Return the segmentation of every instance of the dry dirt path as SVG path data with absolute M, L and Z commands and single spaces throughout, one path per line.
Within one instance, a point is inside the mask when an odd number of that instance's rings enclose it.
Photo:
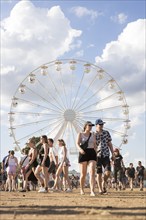
M 0 207 L 1 215 L 1 220 L 13 219 L 24 220 L 29 220 L 33 219 L 38 220 L 82 220 L 88 220 L 86 219 L 95 220 L 142 220 L 146 220 L 146 191 L 140 192 L 137 188 L 132 192 L 128 190 L 118 192 L 110 190 L 109 195 L 98 195 L 95 197 L 90 197 L 88 188 L 86 190 L 86 194 L 82 196 L 79 194 L 79 190 L 75 190 L 71 193 L 60 192 L 60 193 L 52 192 L 54 193 L 41 194 L 36 191 L 26 192 L 27 193 L 13 192 L 0 192 L 0 196 L 1 208 Z

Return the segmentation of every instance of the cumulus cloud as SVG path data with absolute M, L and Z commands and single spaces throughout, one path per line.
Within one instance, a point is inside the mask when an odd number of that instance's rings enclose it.
M 28 1 L 20 1 L 15 5 L 11 11 L 10 16 L 6 18 L 1 21 L 1 40 L 2 44 L 1 53 L 1 64 L 2 62 L 1 73 L 3 74 L 1 78 L 2 82 L 2 86 L 5 85 L 5 87 L 2 87 L 2 93 L 1 95 L 4 101 L 2 104 L 7 106 L 8 100 L 5 96 L 11 96 L 16 88 L 25 76 L 31 71 L 35 68 L 45 63 L 53 60 L 57 58 L 65 53 L 70 51 L 77 47 L 80 48 L 81 42 L 77 41 L 78 37 L 80 37 L 82 33 L 81 30 L 73 29 L 70 24 L 70 22 L 65 16 L 63 12 L 59 6 L 55 6 L 49 9 L 45 8 L 38 8 L 34 6 L 32 2 Z
M 111 20 L 115 22 L 120 24 L 124 24 L 127 20 L 128 16 L 123 13 L 120 13 L 114 16 L 111 16 Z
M 15 70 L 15 66 L 8 66 L 10 65 L 6 66 L 1 65 L 1 75 L 7 74 L 11 72 L 14 72 Z
M 145 25 L 146 19 L 140 19 L 130 23 L 124 28 L 123 32 L 119 35 L 117 40 L 111 42 L 106 45 L 101 56 L 96 56 L 96 63 L 100 66 L 102 66 L 105 70 L 111 74 L 125 93 L 128 105 L 130 106 L 130 118 L 132 122 L 132 126 L 142 123 L 140 121 L 140 117 L 145 111 L 145 71 Z
M 99 16 L 104 15 L 102 14 L 104 13 L 93 10 L 88 9 L 84 7 L 78 6 L 79 7 L 74 7 L 71 9 L 71 13 L 72 11 L 77 17 L 81 18 L 82 17 L 88 16 L 92 19 L 90 20 L 94 20 Z

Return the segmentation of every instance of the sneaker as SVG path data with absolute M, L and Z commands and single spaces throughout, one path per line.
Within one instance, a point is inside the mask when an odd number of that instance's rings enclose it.
M 95 197 L 96 196 L 94 192 L 92 192 L 91 191 L 90 196 Z
M 69 188 L 65 191 L 68 192 L 72 192 L 72 189 Z
M 23 189 L 18 192 L 27 192 L 25 191 L 27 190 Z
M 50 188 L 49 191 L 52 192 L 56 192 L 60 190 L 54 188 Z
M 47 193 L 48 191 L 44 188 L 42 188 L 37 192 L 42 193 Z
M 39 192 L 43 190 L 44 188 L 45 187 L 40 187 L 38 191 Z

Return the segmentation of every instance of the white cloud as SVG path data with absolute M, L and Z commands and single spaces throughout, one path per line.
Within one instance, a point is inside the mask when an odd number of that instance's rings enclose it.
M 35 68 L 45 63 L 56 59 L 60 56 L 69 51 L 80 47 L 82 41 L 76 40 L 82 34 L 81 30 L 77 30 L 72 28 L 69 20 L 65 16 L 60 7 L 61 6 L 55 6 L 49 9 L 45 8 L 38 8 L 34 6 L 32 2 L 28 1 L 20 1 L 15 5 L 11 11 L 10 16 L 2 20 L 1 25 L 1 40 L 2 44 L 1 53 L 2 73 L 1 82 L 2 87 L 1 90 L 1 99 L 3 100 L 2 105 L 7 106 L 10 102 L 10 98 L 24 77 L 31 71 Z
M 109 73 L 110 73 L 119 85 L 122 91 L 124 91 L 127 102 L 129 106 L 130 114 L 129 112 L 129 117 L 131 121 L 131 128 L 129 133 L 135 133 L 135 129 L 139 125 L 143 124 L 145 110 L 145 70 L 146 72 L 145 65 L 145 31 L 146 24 L 145 26 L 146 19 L 139 19 L 139 20 L 129 23 L 118 37 L 118 39 L 107 44 L 103 51 L 102 55 L 96 57 L 96 61 L 97 65 L 102 67 Z M 132 135 L 134 139 L 138 135 Z
M 113 76 L 120 86 L 122 90 L 126 93 L 126 97 L 128 97 L 128 104 L 131 106 L 140 106 L 137 110 L 140 114 L 144 111 L 143 104 L 145 101 L 145 64 L 144 66 L 145 60 L 145 19 L 140 19 L 136 21 L 128 24 L 121 34 L 118 37 L 117 41 L 113 41 L 107 44 L 101 56 L 96 57 L 96 61 L 98 65 L 102 67 Z
M 86 16 L 88 16 L 92 19 L 90 20 L 94 20 L 99 16 L 103 15 L 103 13 L 101 12 L 96 11 L 92 10 L 90 10 L 84 7 L 78 6 L 79 7 L 74 7 L 71 9 L 71 13 L 72 11 L 76 16 L 80 18 Z
M 122 154 L 124 163 L 126 167 L 127 166 L 128 168 L 130 162 L 131 163 L 132 162 L 135 168 L 136 167 L 138 166 L 138 160 L 139 162 L 140 160 L 145 167 L 145 162 L 146 162 L 144 157 L 135 157 L 134 159 L 129 151 L 126 151 L 126 152 Z
M 124 24 L 127 20 L 128 16 L 123 13 L 120 13 L 114 16 L 111 16 L 111 20 L 120 24 Z
M 6 67 L 2 66 L 1 67 L 1 75 L 7 74 L 11 72 L 11 73 L 15 71 L 15 66 L 4 66 Z

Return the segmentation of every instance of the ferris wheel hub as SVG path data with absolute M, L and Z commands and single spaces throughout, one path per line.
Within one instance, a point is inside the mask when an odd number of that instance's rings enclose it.
M 66 121 L 73 122 L 76 118 L 76 112 L 75 111 L 71 109 L 67 109 L 64 113 L 63 115 L 65 120 Z

